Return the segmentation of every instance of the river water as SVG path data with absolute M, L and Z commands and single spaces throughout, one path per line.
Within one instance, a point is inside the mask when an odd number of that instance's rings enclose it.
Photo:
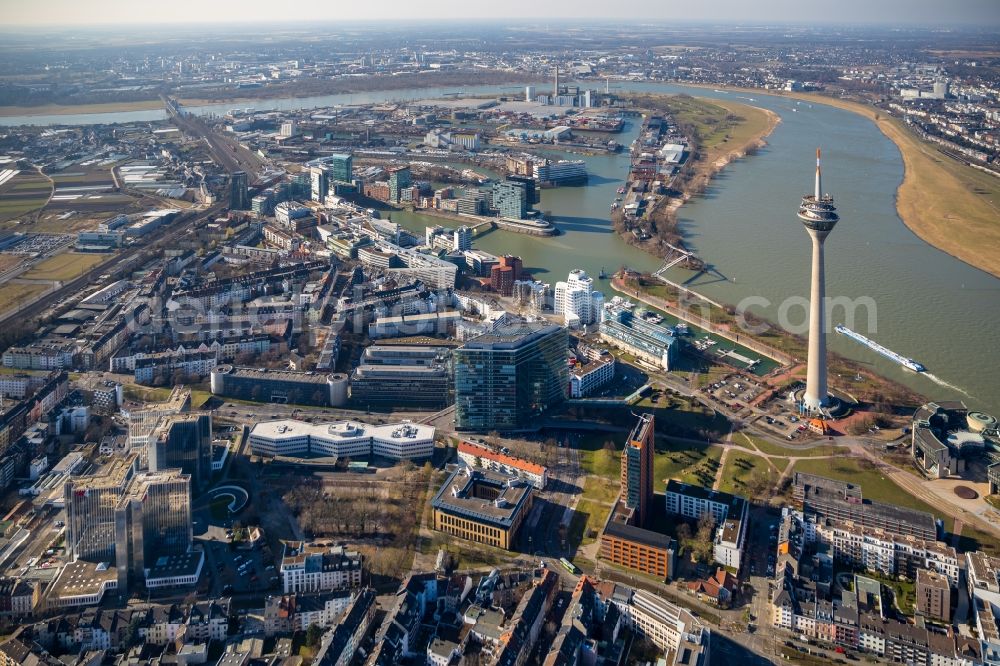
M 775 112 L 783 119 L 768 140 L 768 146 L 753 157 L 730 164 L 716 179 L 706 194 L 681 208 L 681 225 L 688 245 L 715 270 L 699 277 L 677 268 L 668 276 L 716 300 L 736 304 L 751 296 L 766 304 L 749 308 L 776 322 L 786 305 L 790 324 L 803 325 L 806 309 L 790 300 L 808 297 L 810 243 L 796 215 L 800 196 L 812 190 L 815 147 L 823 146 L 824 190 L 834 195 L 842 219 L 826 243 L 827 296 L 858 302 L 852 327 L 895 351 L 924 363 L 930 372 L 919 376 L 834 332 L 827 337 L 831 348 L 934 399 L 962 399 L 971 407 L 1000 415 L 1000 280 L 971 267 L 924 243 L 905 227 L 895 211 L 895 194 L 904 173 L 899 150 L 869 120 L 845 110 L 760 94 L 729 93 L 664 84 L 627 84 L 631 90 L 689 94 L 746 102 Z M 628 171 L 628 154 L 585 157 L 592 178 L 587 186 L 544 190 L 539 208 L 548 212 L 564 234 L 549 239 L 496 231 L 477 240 L 476 246 L 489 252 L 518 254 L 537 278 L 554 283 L 576 267 L 596 275 L 603 266 L 610 271 L 625 265 L 642 270 L 655 270 L 659 261 L 619 239 L 610 228 L 609 206 Z M 254 108 L 285 110 L 437 97 L 460 89 L 432 88 L 253 102 Z M 163 119 L 160 111 L 68 116 L 29 116 L 0 118 L 0 124 L 100 123 Z M 393 219 L 419 232 L 426 223 L 450 225 L 450 221 L 409 213 L 393 213 Z M 197 113 L 223 113 L 237 105 L 232 103 L 190 108 Z M 516 90 L 512 88 L 462 87 L 465 94 Z M 637 121 L 629 125 L 619 142 L 627 145 L 638 131 Z M 833 313 L 833 324 L 845 321 L 843 310 Z M 866 303 L 874 303 L 874 317 L 869 317 Z

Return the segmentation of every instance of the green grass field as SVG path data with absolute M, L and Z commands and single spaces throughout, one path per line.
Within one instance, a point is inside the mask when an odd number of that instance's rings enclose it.
M 8 283 L 0 286 L 0 312 L 4 312 L 15 307 L 28 303 L 48 289 L 47 285 L 39 284 Z
M 604 477 L 590 476 L 585 479 L 583 490 L 583 498 L 611 505 L 618 497 L 620 484 L 618 478 L 610 478 Z
M 171 388 L 163 387 L 155 388 L 147 387 L 131 384 L 124 384 L 123 389 L 124 395 L 127 399 L 146 402 L 164 402 L 169 399 Z
M 38 264 L 21 276 L 26 279 L 64 281 L 78 277 L 97 265 L 107 260 L 108 255 L 67 252 L 48 259 Z
M 594 542 L 602 529 L 611 509 L 611 505 L 596 502 L 581 498 L 578 503 L 568 531 L 567 540 L 572 544 L 584 546 Z
M 720 472 L 720 482 L 719 489 L 729 493 L 749 497 L 752 493 L 748 489 L 748 485 L 752 477 L 757 474 L 765 474 L 771 481 L 772 487 L 777 479 L 777 474 L 764 458 L 740 452 L 730 451 L 725 463 Z
M 733 443 L 745 447 L 755 446 L 760 452 L 770 455 L 793 457 L 817 457 L 837 455 L 845 451 L 844 447 L 833 444 L 820 444 L 810 448 L 800 448 L 793 445 L 785 447 L 756 436 L 750 435 L 740 432 L 733 435 Z

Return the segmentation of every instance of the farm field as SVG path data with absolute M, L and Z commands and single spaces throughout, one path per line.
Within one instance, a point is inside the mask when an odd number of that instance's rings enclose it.
M 63 281 L 76 278 L 95 266 L 107 260 L 109 255 L 101 254 L 91 254 L 67 252 L 47 259 L 38 264 L 22 275 L 23 279 L 40 280 Z

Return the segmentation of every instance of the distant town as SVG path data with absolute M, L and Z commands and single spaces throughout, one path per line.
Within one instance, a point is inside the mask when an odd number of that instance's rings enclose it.
M 822 186 L 839 175 L 818 150 L 791 198 L 769 198 L 770 215 L 785 218 L 812 273 L 773 267 L 811 296 L 804 334 L 752 329 L 758 319 L 701 291 L 697 277 L 730 282 L 681 218 L 735 160 L 751 167 L 779 124 L 817 104 L 856 105 L 946 166 L 905 177 L 946 177 L 1000 189 L 1000 80 L 994 35 L 903 30 L 892 44 L 875 28 L 817 39 L 817 28 L 790 28 L 783 37 L 718 29 L 614 25 L 566 33 L 456 25 L 451 45 L 433 43 L 441 28 L 356 31 L 341 41 L 280 30 L 265 50 L 245 41 L 128 43 L 113 54 L 88 35 L 77 52 L 2 46 L 0 165 L 0 664 L 505 665 L 859 663 L 983 666 L 1000 663 L 1000 436 L 998 395 L 971 394 L 937 378 L 935 395 L 920 389 L 933 367 L 828 319 L 825 278 L 851 264 L 834 243 L 860 204 Z M 990 232 L 950 254 L 973 267 L 996 256 Z M 756 94 L 782 94 L 785 117 L 756 105 Z M 956 213 L 983 222 L 976 206 L 954 199 Z M 586 200 L 586 215 L 566 215 L 567 203 Z M 833 338 L 851 344 L 850 356 L 827 348 Z M 920 239 L 931 229 L 899 213 Z M 988 350 L 981 371 L 996 373 L 996 353 Z

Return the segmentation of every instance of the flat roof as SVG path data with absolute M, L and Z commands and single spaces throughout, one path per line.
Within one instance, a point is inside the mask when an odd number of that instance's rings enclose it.
M 435 509 L 467 518 L 496 525 L 509 529 L 532 493 L 531 487 L 520 478 L 485 470 L 470 470 L 463 468 L 454 472 L 441 487 L 433 500 L 432 505 Z M 498 505 L 496 500 L 492 501 L 475 496 L 475 488 L 480 485 L 487 485 L 500 490 L 497 500 L 504 500 L 503 505 Z
M 542 337 L 564 329 L 560 326 L 551 324 L 543 325 L 535 323 L 527 323 L 518 325 L 506 326 L 494 332 L 481 335 L 465 343 L 459 350 L 511 350 L 519 348 Z
M 196 575 L 201 567 L 204 559 L 204 553 L 199 549 L 183 553 L 159 556 L 148 569 L 146 576 L 147 581 L 165 578 L 185 577 Z
M 308 383 L 325 384 L 331 375 L 329 373 L 303 372 L 284 370 L 275 370 L 240 367 L 229 365 L 219 365 L 212 371 L 230 376 L 257 379 L 272 379 Z
M 416 439 L 433 439 L 436 431 L 435 427 L 422 424 L 407 422 L 379 425 L 370 425 L 355 421 L 343 421 L 312 424 L 308 422 L 290 419 L 259 422 L 251 430 L 251 436 L 258 436 L 270 439 L 278 439 L 305 436 L 321 438 L 325 440 L 349 440 L 375 438 L 383 440 L 404 442 Z
M 51 594 L 58 599 L 93 595 L 100 593 L 103 587 L 112 581 L 117 582 L 118 577 L 116 568 L 105 563 L 95 563 L 79 560 L 65 564 L 62 574 L 54 583 Z

